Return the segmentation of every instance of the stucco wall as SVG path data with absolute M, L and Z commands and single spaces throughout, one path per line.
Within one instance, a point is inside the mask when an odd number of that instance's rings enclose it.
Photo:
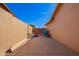
M 28 31 L 30 35 L 31 35 L 33 31 L 33 27 L 29 26 L 29 31 Z
M 28 26 L 28 24 L 26 24 L 16 18 L 17 17 L 12 16 L 12 14 L 8 13 L 8 12 L 1 8 L 0 9 L 0 55 L 4 55 L 6 50 L 14 45 L 18 43 L 26 38 L 27 40 L 27 33 L 28 31 L 27 32 Z
M 48 23 L 47 28 L 50 32 L 50 33 L 52 36 L 54 38 L 62 43 L 67 46 L 78 52 L 79 52 L 79 4 L 63 4 L 59 11 L 55 17 L 54 21 L 52 21 L 49 25 Z

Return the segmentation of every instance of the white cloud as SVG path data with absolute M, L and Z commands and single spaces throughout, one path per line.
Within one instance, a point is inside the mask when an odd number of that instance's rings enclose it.
M 42 14 L 46 14 L 48 12 L 46 11 L 44 12 L 42 12 Z

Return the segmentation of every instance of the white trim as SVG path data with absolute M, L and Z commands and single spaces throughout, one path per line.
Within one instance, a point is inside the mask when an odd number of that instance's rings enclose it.
M 11 47 L 11 51 L 13 51 L 18 48 L 22 46 L 27 43 L 30 39 L 25 38 L 24 40 L 23 40 Z

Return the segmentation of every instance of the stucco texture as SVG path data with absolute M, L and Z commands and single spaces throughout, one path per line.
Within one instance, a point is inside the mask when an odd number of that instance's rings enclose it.
M 28 27 L 28 24 L 26 24 L 21 21 L 8 12 L 5 10 L 1 8 L 0 9 L 0 55 L 5 55 L 6 50 L 14 45 L 18 43 L 24 39 L 27 38 L 27 34 L 28 30 L 27 32 Z
M 54 20 L 47 25 L 47 29 L 48 29 L 52 37 L 54 38 L 65 45 L 74 50 L 78 52 L 79 52 L 79 4 L 75 4 L 69 3 L 71 4 L 65 3 L 64 5 L 63 3 L 59 10 L 54 19 Z

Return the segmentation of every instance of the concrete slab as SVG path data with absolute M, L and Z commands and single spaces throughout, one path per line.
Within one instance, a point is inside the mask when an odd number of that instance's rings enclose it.
M 70 49 L 62 44 L 58 42 L 54 39 L 48 38 L 49 37 L 45 37 L 41 35 L 39 37 L 35 37 L 31 39 L 28 43 L 21 47 L 17 49 L 10 54 L 7 55 L 10 56 L 78 56 L 79 54 L 79 53 L 75 52 L 74 50 Z

